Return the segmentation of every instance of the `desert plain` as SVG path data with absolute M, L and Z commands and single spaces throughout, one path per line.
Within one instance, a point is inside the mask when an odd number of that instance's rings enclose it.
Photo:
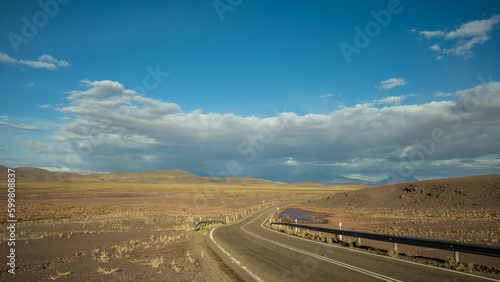
M 492 175 L 391 184 L 373 187 L 358 185 L 344 185 L 334 186 L 310 183 L 287 184 L 249 178 L 216 178 L 202 177 L 180 170 L 160 170 L 137 173 L 122 172 L 107 174 L 85 174 L 55 173 L 27 167 L 16 169 L 16 272 L 14 280 L 4 263 L 0 271 L 0 281 L 238 281 L 237 277 L 221 261 L 207 244 L 209 227 L 194 232 L 194 223 L 200 220 L 234 218 L 286 199 L 292 202 L 289 207 L 327 214 L 322 223 L 311 223 L 336 229 L 341 221 L 344 229 L 499 246 L 500 230 L 500 175 Z M 445 267 L 448 252 L 399 245 L 400 257 Z M 474 264 L 468 271 L 499 278 L 500 259 L 462 254 L 461 261 Z M 361 243 L 365 250 L 386 255 L 391 246 L 383 243 L 366 240 Z M 8 246 L 8 232 L 1 232 L 0 244 L 1 261 L 7 262 Z M 6 230 L 8 217 L 6 213 L 1 216 L 2 230 Z M 0 202 L 7 203 L 6 193 L 1 193 Z M 345 238 L 345 244 L 355 238 Z M 304 201 L 296 201 L 304 195 Z

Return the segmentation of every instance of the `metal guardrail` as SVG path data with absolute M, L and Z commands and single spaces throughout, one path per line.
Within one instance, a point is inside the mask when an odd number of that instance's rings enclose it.
M 225 221 L 221 220 L 210 220 L 206 221 L 199 221 L 195 223 L 195 231 L 199 230 L 202 227 L 214 224 L 225 224 Z
M 475 254 L 496 257 L 500 257 L 500 247 L 482 245 L 440 240 L 420 238 L 397 236 L 364 232 L 334 229 L 313 226 L 289 223 L 272 222 L 271 224 L 282 225 L 311 230 L 321 232 L 347 236 L 367 239 L 381 241 L 390 242 L 396 244 L 400 243 L 401 244 L 438 249 L 453 251 L 455 252 L 456 261 L 458 261 L 458 252 L 470 253 Z

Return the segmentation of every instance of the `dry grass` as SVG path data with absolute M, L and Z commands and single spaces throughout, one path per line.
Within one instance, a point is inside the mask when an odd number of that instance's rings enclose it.
M 192 264 L 196 263 L 195 262 L 195 261 L 190 255 L 189 251 L 188 250 L 185 256 L 188 261 Z
M 157 268 L 163 266 L 165 263 L 165 261 L 163 257 L 157 257 L 159 258 L 155 258 L 151 260 L 151 264 L 153 268 Z
M 398 257 L 399 253 L 399 252 L 398 250 L 394 250 L 392 249 L 388 251 L 388 255 L 391 257 Z
M 98 267 L 97 272 L 101 274 L 106 274 L 104 275 L 110 274 L 116 272 L 121 270 L 118 268 L 113 268 L 111 269 Z
M 56 280 L 63 277 L 68 275 L 72 273 L 70 272 L 66 272 L 62 273 L 58 271 L 57 271 L 55 276 L 52 276 L 52 275 L 48 278 L 51 280 Z
M 171 264 L 171 268 L 176 272 L 182 271 L 181 270 L 181 268 L 176 265 L 174 260 L 172 260 Z

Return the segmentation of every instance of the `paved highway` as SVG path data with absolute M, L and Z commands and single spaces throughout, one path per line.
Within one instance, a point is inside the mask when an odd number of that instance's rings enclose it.
M 211 247 L 228 266 L 244 281 L 388 281 L 499 281 L 469 274 L 415 263 L 385 256 L 377 255 L 350 248 L 303 239 L 265 228 L 262 225 L 271 213 L 276 210 L 276 206 L 255 213 L 235 223 L 213 229 L 210 234 Z

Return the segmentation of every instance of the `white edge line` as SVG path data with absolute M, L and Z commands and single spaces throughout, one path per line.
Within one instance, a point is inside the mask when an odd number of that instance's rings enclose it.
M 248 273 L 251 277 L 260 282 L 264 282 L 265 281 L 251 271 L 246 267 L 239 261 L 236 259 L 228 252 L 223 248 L 214 240 L 213 235 L 213 231 L 217 228 L 213 228 L 210 233 L 210 237 L 214 244 L 218 247 L 233 261 L 241 267 L 244 271 Z
M 290 250 L 307 255 L 308 256 L 316 258 L 348 269 L 354 271 L 373 277 L 379 279 L 386 281 L 401 282 L 401 281 L 391 277 L 386 276 L 382 274 L 374 272 L 345 263 L 335 260 L 316 254 L 304 250 L 300 250 L 295 247 L 290 246 L 282 243 L 277 242 L 268 238 L 265 238 L 250 231 L 244 229 L 242 228 L 258 219 L 256 216 L 256 218 L 244 225 L 239 228 L 245 232 L 252 236 L 257 238 Z M 266 219 L 264 222 L 267 222 L 267 217 Z

